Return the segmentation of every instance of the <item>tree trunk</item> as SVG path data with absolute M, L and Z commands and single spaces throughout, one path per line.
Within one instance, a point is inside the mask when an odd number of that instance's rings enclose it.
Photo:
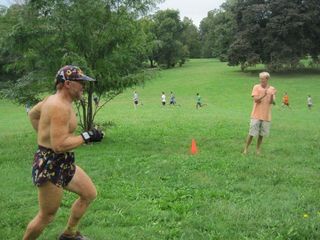
M 86 103 L 84 99 L 81 99 L 80 101 L 83 113 L 83 117 L 82 115 L 83 121 L 83 125 L 84 129 L 82 130 L 86 131 L 88 129 L 87 124 L 87 120 L 86 122 L 87 117 L 85 116 L 87 116 L 86 111 Z
M 86 123 L 87 129 L 85 130 L 89 130 L 93 128 L 93 110 L 92 112 L 93 108 L 92 103 L 93 87 L 93 83 L 91 82 L 89 82 L 88 94 L 88 98 L 87 113 L 87 125 Z
M 154 68 L 154 63 L 152 58 L 149 58 L 150 64 L 150 68 Z

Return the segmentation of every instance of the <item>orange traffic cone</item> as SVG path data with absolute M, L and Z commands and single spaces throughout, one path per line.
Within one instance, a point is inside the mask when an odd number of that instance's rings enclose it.
M 192 139 L 192 142 L 190 151 L 192 155 L 198 154 L 196 153 L 198 152 L 195 139 Z

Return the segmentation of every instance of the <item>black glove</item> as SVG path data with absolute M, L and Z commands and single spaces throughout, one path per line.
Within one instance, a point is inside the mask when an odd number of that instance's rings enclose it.
M 99 142 L 103 139 L 104 135 L 102 131 L 94 128 L 92 130 L 85 132 L 84 131 L 81 135 L 86 143 L 93 142 Z

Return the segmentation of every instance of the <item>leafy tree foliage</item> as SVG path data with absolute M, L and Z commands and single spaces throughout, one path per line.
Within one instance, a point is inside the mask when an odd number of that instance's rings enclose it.
M 9 8 L 0 5 L 0 60 L 0 83 L 2 87 L 8 84 L 6 83 L 7 79 L 16 78 L 16 72 L 12 72 L 10 73 L 6 70 L 6 66 L 5 66 L 7 62 L 12 62 L 15 58 L 14 53 L 9 51 L 8 50 L 8 49 L 4 43 L 5 37 L 18 22 L 20 13 L 22 11 L 22 7 L 18 5 L 13 5 Z
M 199 58 L 201 53 L 200 51 L 201 47 L 200 48 L 201 44 L 200 41 L 199 32 L 197 28 L 193 23 L 192 20 L 186 17 L 185 16 L 182 22 L 183 30 L 181 34 L 181 40 L 184 46 L 185 45 L 186 46 L 189 52 L 189 57 L 192 58 Z
M 317 38 L 320 39 L 320 22 L 319 18 L 320 10 L 320 6 L 319 1 L 315 0 L 255 0 L 239 0 L 231 12 L 236 16 L 237 28 L 236 38 L 229 48 L 228 59 L 230 65 L 241 65 L 242 69 L 255 64 L 260 63 L 266 64 L 270 70 L 279 70 L 287 68 L 297 68 L 301 59 L 307 56 L 311 56 L 314 62 L 319 62 L 319 57 L 320 49 Z
M 221 61 L 226 61 L 228 49 L 234 38 L 235 27 L 236 25 L 234 16 L 231 10 L 234 5 L 234 0 L 229 0 L 222 4 L 219 10 L 215 10 L 209 11 L 207 17 L 202 20 L 200 24 L 201 53 L 201 57 L 218 57 Z
M 144 18 L 141 20 L 146 38 L 146 48 L 151 67 L 155 67 L 156 64 L 161 66 L 163 65 L 168 68 L 173 67 L 178 63 L 180 66 L 185 63 L 186 59 L 190 56 L 195 58 L 200 56 L 200 44 L 198 31 L 196 27 L 190 19 L 186 18 L 181 22 L 179 15 L 179 11 L 171 10 L 158 11 L 154 16 Z
M 159 48 L 153 57 L 156 62 L 161 65 L 164 65 L 168 68 L 174 67 L 178 62 L 181 66 L 189 55 L 188 48 L 182 43 L 181 38 L 181 34 L 183 31 L 183 25 L 180 19 L 179 11 L 167 9 L 169 10 L 165 10 L 159 11 L 153 16 L 153 22 L 151 30 L 154 35 L 159 42 L 158 43 Z
M 15 23 L 11 25 L 11 30 L 2 41 L 5 50 L 1 50 L 1 58 L 6 57 L 5 64 L 1 67 L 9 74 L 15 73 L 15 78 L 11 78 L 7 88 L 2 91 L 3 95 L 13 98 L 21 103 L 28 101 L 38 101 L 44 92 L 51 91 L 53 84 L 53 77 L 61 66 L 68 64 L 79 65 L 85 73 L 97 79 L 97 85 L 92 84 L 86 89 L 87 98 L 81 102 L 83 117 L 82 121 L 84 130 L 92 127 L 95 115 L 104 104 L 109 101 L 126 88 L 144 81 L 149 76 L 143 70 L 143 63 L 148 55 L 145 49 L 146 39 L 141 24 L 138 18 L 150 10 L 160 0 L 58 0 L 54 1 L 48 0 L 30 0 L 27 5 L 22 5 L 19 13 L 15 15 Z M 98 108 L 93 108 L 92 99 L 94 92 L 101 101 Z
M 152 68 L 156 67 L 156 59 L 159 57 L 160 49 L 162 45 L 162 41 L 157 39 L 157 37 L 153 31 L 154 27 L 155 28 L 154 24 L 155 24 L 151 17 L 146 17 L 142 19 L 141 18 L 141 23 L 145 37 L 145 48 L 149 62 L 150 62 L 150 67 Z

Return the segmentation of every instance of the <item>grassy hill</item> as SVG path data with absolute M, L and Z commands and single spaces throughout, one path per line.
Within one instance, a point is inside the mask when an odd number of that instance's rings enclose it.
M 255 154 L 255 139 L 247 157 L 241 154 L 248 131 L 249 120 L 252 107 L 251 91 L 254 84 L 258 83 L 259 68 L 244 73 L 216 60 L 191 60 L 184 67 L 161 71 L 155 79 L 136 89 L 143 104 L 135 110 L 132 103 L 133 89 L 128 90 L 116 98 L 101 111 L 97 118 L 98 123 L 112 122 L 114 126 L 106 130 L 106 139 L 101 143 L 76 149 L 76 161 L 92 178 L 98 189 L 98 197 L 81 223 L 80 229 L 92 239 L 252 239 L 320 239 L 319 140 L 319 120 L 320 116 L 319 75 L 310 73 L 271 74 L 271 84 L 278 89 L 277 104 L 274 108 L 270 137 L 263 142 L 261 156 Z M 0 105 L 0 185 L 1 189 L 0 202 L 0 239 L 20 239 L 28 222 L 37 212 L 37 191 L 31 182 L 31 166 L 36 145 L 36 139 L 23 108 L 1 100 Z M 55 220 L 45 231 L 40 239 L 55 239 L 65 226 L 71 204 L 76 199 L 73 194 L 65 193 L 64 200 Z M 161 91 L 165 91 L 168 99 L 172 90 L 180 107 L 161 106 Z M 292 110 L 281 108 L 281 98 L 284 92 L 288 92 Z M 197 91 L 208 106 L 197 110 L 195 106 Z M 199 151 L 198 155 L 190 155 L 189 151 L 192 138 L 196 140 Z M 311 111 L 307 110 L 306 99 L 310 93 L 315 104 Z

